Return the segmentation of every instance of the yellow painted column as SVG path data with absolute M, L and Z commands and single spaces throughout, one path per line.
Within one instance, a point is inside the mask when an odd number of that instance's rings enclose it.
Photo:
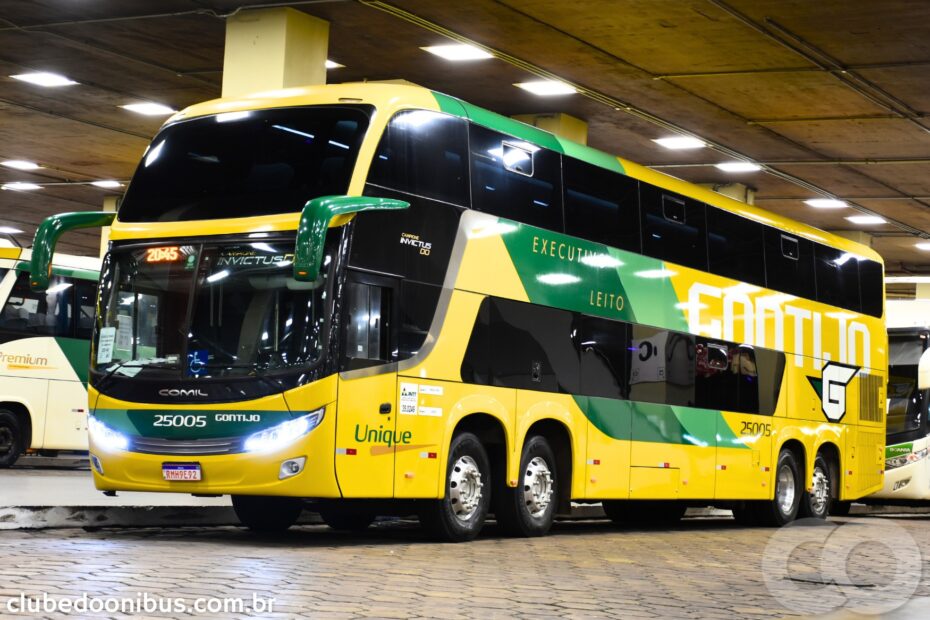
M 558 136 L 583 144 L 587 144 L 588 126 L 586 122 L 576 117 L 563 113 L 547 113 L 543 114 L 530 114 L 513 116 L 514 119 L 550 132 Z
M 750 205 L 754 205 L 754 199 L 756 191 L 755 189 L 740 183 L 712 184 L 714 183 L 700 183 L 699 185 L 726 196 Z
M 930 284 L 917 283 L 915 286 L 915 298 L 922 300 L 930 300 Z
M 284 7 L 241 11 L 227 19 L 222 90 L 222 97 L 235 97 L 250 93 L 316 84 L 326 84 L 325 64 L 328 48 L 329 23 L 292 8 Z
M 103 202 L 103 206 L 102 210 L 106 212 L 116 212 L 121 196 L 105 196 Z M 107 251 L 110 238 L 110 227 L 102 227 L 101 232 L 100 257 L 103 258 Z

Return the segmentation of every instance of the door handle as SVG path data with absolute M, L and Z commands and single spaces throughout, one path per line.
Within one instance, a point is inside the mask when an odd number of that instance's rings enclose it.
M 386 403 L 382 403 L 379 408 L 379 414 L 385 415 L 386 414 L 390 414 L 392 410 L 392 404 L 388 402 Z

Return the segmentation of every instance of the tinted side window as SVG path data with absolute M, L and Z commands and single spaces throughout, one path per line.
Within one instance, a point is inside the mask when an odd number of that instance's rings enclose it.
M 424 343 L 434 316 L 441 289 L 440 287 L 421 284 L 409 281 L 401 282 L 399 298 L 400 304 L 397 324 L 398 338 L 396 349 L 396 359 L 401 360 L 409 358 L 417 354 Z
M 765 286 L 764 235 L 764 225 L 714 207 L 708 207 L 707 214 L 709 268 L 712 273 L 761 286 Z
M 818 301 L 828 304 L 859 312 L 861 308 L 859 292 L 859 261 L 854 255 L 816 243 L 814 248 L 815 258 L 815 275 Z
M 581 365 L 581 393 L 586 395 L 619 399 L 627 399 L 629 391 L 627 383 L 629 361 L 630 331 L 629 323 L 585 316 L 581 322 L 580 343 Z
M 767 287 L 804 298 L 814 299 L 815 289 L 814 284 L 813 243 L 809 240 L 793 236 L 775 229 L 767 227 L 765 231 L 765 258 Z
M 73 283 L 69 278 L 53 277 L 46 292 L 34 293 L 29 287 L 29 273 L 23 272 L 19 274 L 0 315 L 0 332 L 11 332 L 17 334 L 73 337 L 72 317 Z
M 860 289 L 862 312 L 879 318 L 882 314 L 884 294 L 883 285 L 883 269 L 881 263 L 869 260 L 865 260 L 859 262 Z
M 94 324 L 96 302 L 97 286 L 96 282 L 85 281 L 81 280 L 75 280 L 76 315 L 75 338 L 90 340 Z
M 542 391 L 578 393 L 579 383 L 579 357 L 572 338 L 574 316 L 570 312 L 519 302 L 493 298 L 490 308 L 490 365 L 493 385 Z
M 386 363 L 391 360 L 390 348 L 392 301 L 393 290 L 388 287 L 350 279 L 345 283 L 344 312 L 344 356 L 342 366 L 342 370 L 353 370 Z
M 564 156 L 563 161 L 563 176 L 565 192 L 565 210 L 566 230 L 568 234 L 634 252 L 641 250 L 639 214 L 639 182 L 630 177 Z
M 375 154 L 369 175 L 369 182 L 379 185 L 464 206 L 469 205 L 467 135 L 467 122 L 463 119 L 424 110 L 411 110 L 398 113 L 390 122 Z
M 535 226 L 558 231 L 563 230 L 560 156 L 556 153 L 535 146 L 506 135 L 475 125 L 471 125 L 470 136 L 472 175 L 472 204 L 475 209 Z
M 705 204 L 643 183 L 640 186 L 642 221 L 643 254 L 696 269 L 707 270 Z
M 692 335 L 663 330 L 647 326 L 633 324 L 631 328 L 632 337 L 630 346 L 629 385 L 629 400 L 685 406 L 694 406 L 695 396 L 695 339 Z
M 475 320 L 463 360 L 461 372 L 463 382 L 487 385 L 491 383 L 490 368 L 490 310 L 491 298 L 485 298 L 482 302 Z

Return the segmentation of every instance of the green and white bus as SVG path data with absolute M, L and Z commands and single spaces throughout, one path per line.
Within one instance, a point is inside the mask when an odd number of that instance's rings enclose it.
M 0 248 L 0 469 L 12 466 L 23 453 L 31 450 L 53 453 L 61 451 L 87 451 L 87 377 L 90 340 L 93 328 L 96 293 L 100 262 L 95 258 L 55 254 L 49 289 L 40 293 L 30 291 L 28 267 L 32 251 L 18 248 Z

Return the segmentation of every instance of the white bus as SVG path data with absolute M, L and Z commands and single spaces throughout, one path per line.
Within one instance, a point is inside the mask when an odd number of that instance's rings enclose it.
M 29 289 L 30 250 L 0 247 L 0 468 L 11 467 L 26 450 L 50 453 L 87 450 L 87 379 L 90 339 L 93 327 L 97 283 L 100 265 L 99 259 L 58 254 L 54 257 L 51 283 L 46 291 L 37 294 Z
M 906 504 L 927 502 L 930 498 L 930 436 L 930 428 L 927 417 L 930 400 L 930 300 L 888 301 L 887 306 L 887 323 L 889 335 L 889 376 L 887 390 L 888 401 L 885 480 L 883 490 L 867 498 L 867 503 L 886 504 Z

